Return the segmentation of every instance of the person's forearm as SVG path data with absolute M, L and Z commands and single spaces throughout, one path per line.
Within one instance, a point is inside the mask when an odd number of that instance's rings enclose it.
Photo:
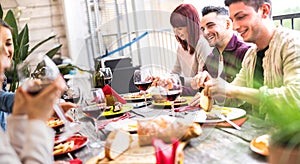
M 228 92 L 227 96 L 231 98 L 235 98 L 246 101 L 247 102 L 254 105 L 259 105 L 260 101 L 259 90 L 251 88 L 242 87 L 238 86 L 235 86 Z

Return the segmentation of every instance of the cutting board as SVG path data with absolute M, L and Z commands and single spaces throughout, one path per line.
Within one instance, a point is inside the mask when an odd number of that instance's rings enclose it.
M 135 133 L 134 135 L 132 135 L 133 140 L 128 150 L 115 159 L 110 161 L 106 158 L 101 158 L 104 157 L 104 151 L 99 154 L 101 155 L 92 158 L 85 163 L 86 164 L 98 164 L 107 163 L 112 164 L 119 163 L 138 164 L 142 164 L 140 163 L 147 164 L 155 164 L 156 162 L 155 150 L 153 146 L 149 145 L 150 146 L 139 146 L 137 136 Z M 187 144 L 187 142 L 180 142 L 180 143 L 177 149 L 176 161 L 183 161 L 183 153 L 182 153 L 184 148 Z

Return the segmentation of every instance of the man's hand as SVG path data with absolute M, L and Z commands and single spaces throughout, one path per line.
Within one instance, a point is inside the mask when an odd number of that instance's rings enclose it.
M 199 89 L 197 88 L 203 87 L 205 86 L 205 82 L 206 82 L 211 79 L 212 79 L 210 75 L 207 71 L 202 71 L 204 72 L 200 72 L 195 76 L 194 77 L 192 81 L 191 82 L 191 86 L 195 89 Z

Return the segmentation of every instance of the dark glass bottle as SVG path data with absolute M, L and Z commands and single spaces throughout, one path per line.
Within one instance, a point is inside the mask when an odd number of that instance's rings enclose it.
M 101 65 L 99 62 L 95 71 L 93 80 L 94 82 L 94 87 L 97 88 L 103 88 L 105 85 L 105 81 L 104 74 L 100 71 Z

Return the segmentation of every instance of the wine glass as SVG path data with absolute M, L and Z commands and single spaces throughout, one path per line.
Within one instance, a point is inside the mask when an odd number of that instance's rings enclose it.
M 106 68 L 100 68 L 100 70 L 104 75 L 105 84 L 111 85 L 111 82 L 113 77 L 111 69 L 108 67 L 104 67 Z
M 82 99 L 82 92 L 79 85 L 76 83 L 76 79 L 72 78 L 69 79 L 65 78 L 67 83 L 67 88 L 63 95 L 62 94 L 62 99 L 63 99 L 67 102 L 71 102 L 77 104 L 79 106 L 80 106 Z M 78 119 L 78 113 L 77 108 L 71 108 L 70 111 L 73 117 L 75 122 L 79 122 Z
M 219 57 L 218 72 L 217 77 L 212 80 L 218 80 L 219 83 L 223 82 L 224 84 L 221 85 L 225 86 L 225 81 L 220 79 L 222 77 L 220 77 L 223 71 L 224 67 L 224 62 L 223 57 L 220 53 L 217 48 L 214 48 L 213 51 L 214 55 L 218 56 Z M 217 95 L 212 95 L 214 100 L 217 106 L 218 105 L 220 107 L 224 107 L 225 102 L 226 98 L 225 96 Z
M 178 74 L 167 74 L 166 76 L 160 77 L 160 81 L 157 84 L 161 97 L 171 103 L 171 115 L 175 117 L 174 101 L 181 95 L 182 91 L 182 86 L 181 81 Z
M 45 88 L 50 84 L 58 77 L 60 73 L 58 68 L 55 64 L 48 56 L 42 54 L 39 54 L 35 55 L 30 55 L 25 59 L 23 63 L 22 63 L 17 66 L 18 70 L 18 75 L 23 89 L 25 90 L 32 95 L 35 95 Z M 77 124 L 72 124 L 67 120 L 63 111 L 59 106 L 57 102 L 53 107 L 57 115 L 64 123 L 64 131 L 63 133 L 59 135 L 58 141 L 61 141 L 66 139 L 73 135 L 73 134 L 79 130 L 79 125 Z
M 106 104 L 106 100 L 103 92 L 101 88 L 93 88 L 91 92 L 93 99 L 92 101 L 87 104 L 88 105 L 82 108 L 82 112 L 86 114 L 85 115 L 93 120 L 96 134 L 97 134 L 96 139 L 93 143 L 92 143 L 89 145 L 93 148 L 100 148 L 105 145 L 105 142 L 101 140 L 98 136 L 99 131 L 98 120 L 101 116 L 103 112 L 107 109 Z
M 151 86 L 152 82 L 152 78 L 147 78 L 150 77 L 151 77 L 150 71 L 148 70 L 135 70 L 134 73 L 133 77 L 133 81 L 135 85 L 140 91 L 141 92 L 144 94 L 144 98 L 146 109 L 147 107 L 147 103 L 146 90 Z

